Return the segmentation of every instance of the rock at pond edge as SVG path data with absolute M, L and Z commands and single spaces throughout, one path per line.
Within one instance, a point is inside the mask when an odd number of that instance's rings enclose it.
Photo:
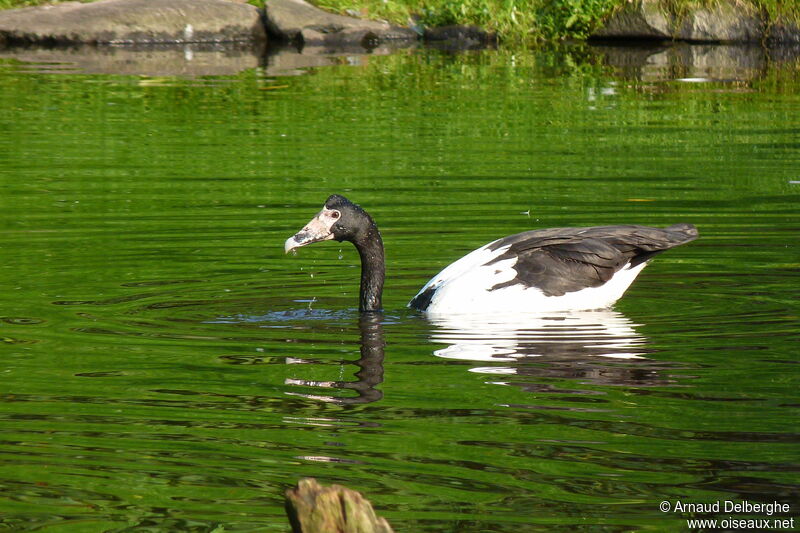
M 764 40 L 768 25 L 754 8 L 737 0 L 723 0 L 708 6 L 696 6 L 679 16 L 670 11 L 662 0 L 638 0 L 627 4 L 610 15 L 600 28 L 593 32 L 590 38 L 601 39 L 628 39 L 681 40 L 693 42 L 760 42 Z
M 254 6 L 226 0 L 102 0 L 91 3 L 70 2 L 0 11 L 0 42 L 39 44 L 73 44 L 77 43 L 98 44 L 211 43 L 230 42 L 265 42 L 266 34 L 260 10 Z
M 268 0 L 265 6 L 265 23 L 269 36 L 281 41 L 318 46 L 324 45 L 339 46 L 350 44 L 376 44 L 380 42 L 415 42 L 418 38 L 418 34 L 409 28 L 394 26 L 384 22 L 358 19 L 326 12 L 302 0 Z

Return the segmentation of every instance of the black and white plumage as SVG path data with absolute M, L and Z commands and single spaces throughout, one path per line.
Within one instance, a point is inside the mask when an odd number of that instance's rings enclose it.
M 658 253 L 696 239 L 699 233 L 692 224 L 677 224 L 664 228 L 630 225 L 533 230 L 502 238 L 477 249 L 451 264 L 429 281 L 409 303 L 409 307 L 432 314 L 570 311 L 608 308 L 618 300 L 651 258 Z M 360 311 L 379 311 L 385 272 L 383 245 L 378 229 L 371 217 L 361 208 L 340 195 L 331 195 L 318 215 L 302 230 L 285 242 L 285 251 L 323 240 L 352 241 L 360 253 L 362 265 Z

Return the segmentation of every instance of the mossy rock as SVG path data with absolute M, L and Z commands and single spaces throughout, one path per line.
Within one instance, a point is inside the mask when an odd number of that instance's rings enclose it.
M 679 13 L 674 12 L 669 3 L 657 0 L 640 0 L 627 4 L 619 10 L 611 14 L 601 27 L 592 34 L 591 38 L 608 39 L 624 39 L 679 40 L 694 42 L 760 42 L 764 40 L 767 26 L 761 15 L 752 5 L 736 0 L 721 0 L 708 5 L 697 5 Z

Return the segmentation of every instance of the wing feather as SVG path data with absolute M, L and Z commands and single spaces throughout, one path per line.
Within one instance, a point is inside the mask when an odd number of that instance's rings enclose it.
M 590 287 L 598 287 L 610 280 L 615 273 L 628 265 L 635 266 L 649 259 L 657 253 L 696 238 L 697 232 L 692 225 L 681 224 L 662 229 L 640 226 L 615 226 L 584 228 L 558 228 L 526 232 L 504 238 L 491 244 L 496 249 L 508 246 L 507 250 L 490 261 L 487 265 L 510 259 L 515 259 L 512 268 L 517 272 L 514 278 L 494 286 L 490 290 L 521 284 L 527 287 L 537 287 L 549 296 L 558 296 Z

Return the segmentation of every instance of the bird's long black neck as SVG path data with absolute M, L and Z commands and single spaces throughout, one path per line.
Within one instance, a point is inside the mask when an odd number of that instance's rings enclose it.
M 377 227 L 370 219 L 371 224 L 359 239 L 353 241 L 360 255 L 361 261 L 361 275 L 359 311 L 379 311 L 382 307 L 382 293 L 385 275 L 385 264 L 383 242 Z

